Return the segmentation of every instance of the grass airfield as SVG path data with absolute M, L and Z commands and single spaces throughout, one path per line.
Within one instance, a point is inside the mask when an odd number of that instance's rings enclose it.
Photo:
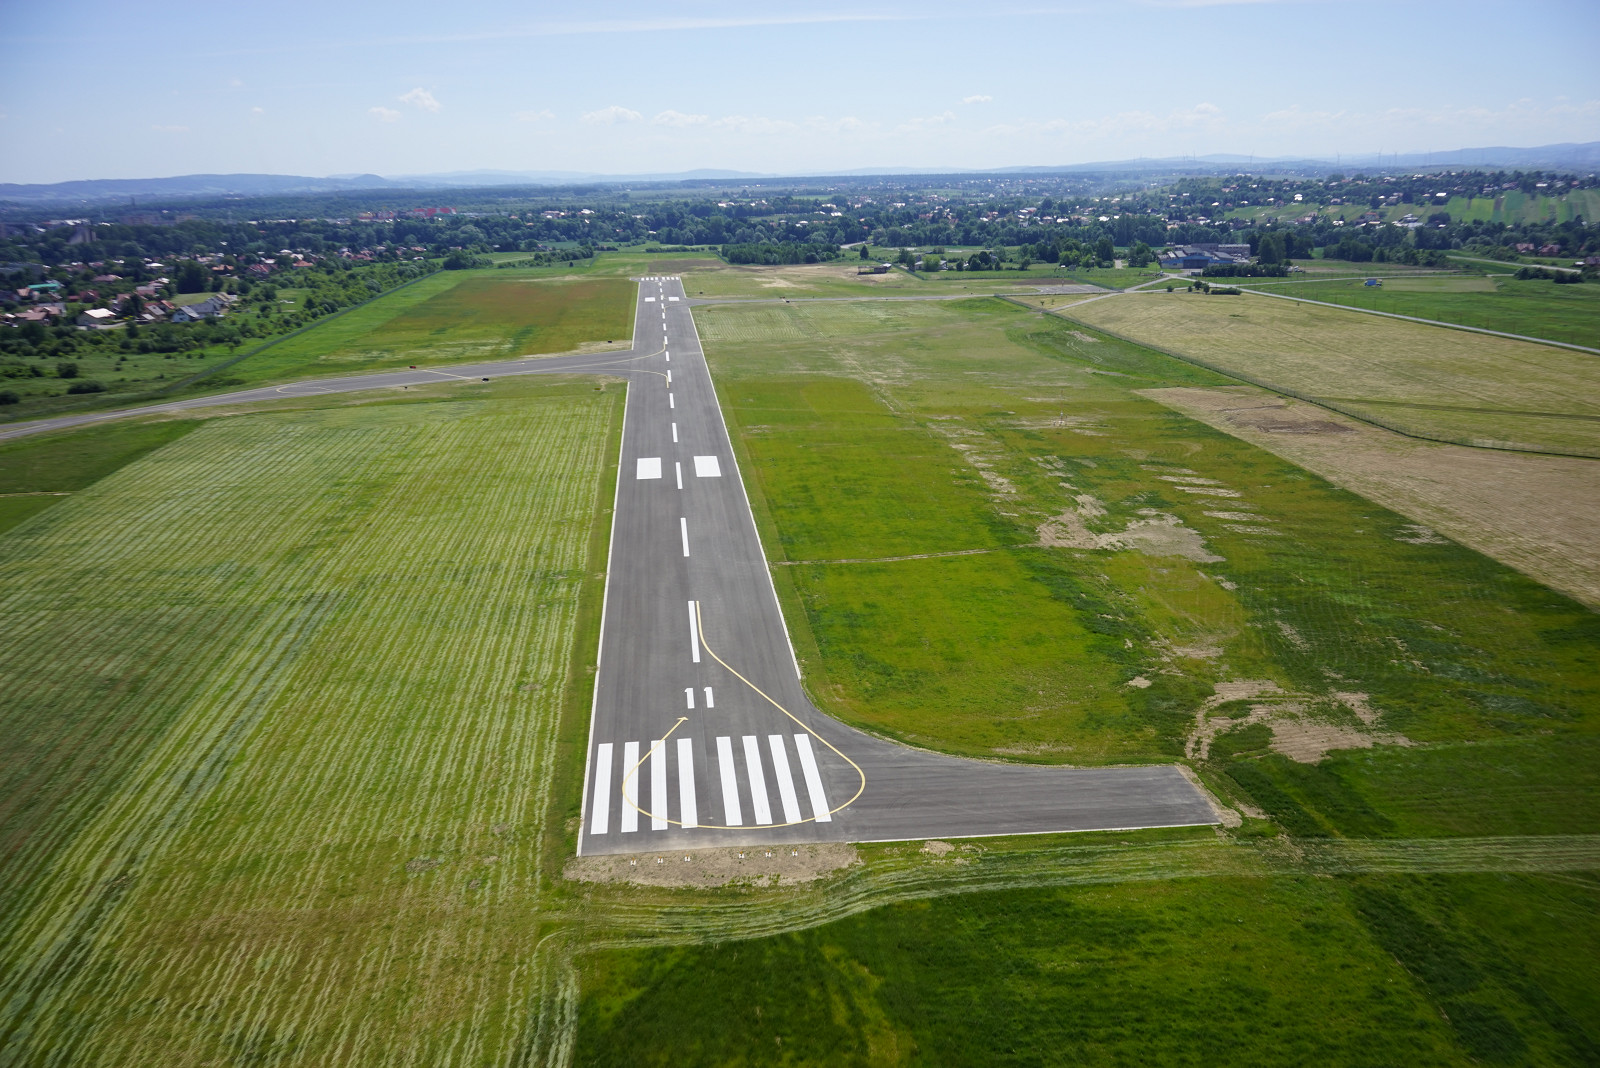
M 615 383 L 520 380 L 217 412 L 213 418 L 113 424 L 0 447 L 7 482 L 13 527 L 0 535 L 5 647 L 1 690 L 0 1059 L 20 1063 L 1037 1063 L 1041 1061 L 1593 1063 L 1600 1037 L 1596 734 L 1594 611 L 1398 511 L 1390 511 L 1239 431 L 1179 412 L 1147 391 L 1235 389 L 1237 382 L 1129 341 L 1001 300 L 704 306 L 695 313 L 812 696 L 841 719 L 923 747 L 996 759 L 1078 764 L 1184 760 L 1232 812 L 1229 828 L 842 848 L 796 876 L 759 857 L 698 857 L 683 873 L 605 880 L 569 862 L 622 395 Z M 308 351 L 392 354 L 488 314 L 499 335 L 605 342 L 601 295 L 559 315 L 462 285 Z M 841 296 L 878 292 L 846 276 L 774 268 L 706 283 L 788 297 L 772 278 Z M 696 291 L 692 258 L 602 257 L 561 285 L 683 270 Z M 1149 306 L 1164 295 L 1111 297 L 1086 307 Z

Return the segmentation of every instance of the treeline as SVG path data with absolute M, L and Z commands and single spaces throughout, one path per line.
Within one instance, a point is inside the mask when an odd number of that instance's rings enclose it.
M 721 246 L 720 255 L 729 264 L 780 265 L 815 263 L 842 258 L 842 254 L 837 248 L 812 244 L 780 243 L 763 243 L 729 244 Z

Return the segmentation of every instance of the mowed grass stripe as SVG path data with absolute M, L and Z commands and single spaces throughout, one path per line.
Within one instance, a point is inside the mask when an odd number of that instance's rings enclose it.
M 199 439 L 224 486 L 187 516 L 191 552 L 213 565 L 199 545 L 250 545 L 240 557 L 271 558 L 259 549 L 277 545 L 279 565 L 233 583 L 192 565 L 185 596 L 218 591 L 232 604 L 265 598 L 273 607 L 216 641 L 238 667 L 200 695 L 126 778 L 130 782 L 28 895 L 31 914 L 1 921 L 7 945 L 72 944 L 52 957 L 27 950 L 9 961 L 4 994 L 23 994 L 28 1050 L 88 1063 L 194 1063 L 243 1050 L 293 1049 L 318 1062 L 447 1063 L 505 1058 L 542 977 L 525 967 L 487 911 L 493 903 L 531 908 L 541 879 L 531 832 L 549 799 L 550 749 L 593 512 L 600 498 L 605 428 L 620 406 L 586 390 L 550 404 L 459 409 L 444 425 L 371 427 L 353 413 L 322 428 L 253 417 L 208 429 Z M 301 504 L 275 498 L 224 460 L 246 466 L 295 461 L 319 467 L 305 486 Z M 118 902 L 93 915 L 82 907 L 102 881 L 108 856 L 124 856 L 135 873 Z M 170 533 L 135 520 L 103 524 L 90 508 L 81 523 L 128 544 L 128 526 L 160 553 L 183 551 Z M 217 776 L 183 796 L 208 770 L 196 747 L 229 758 Z M 141 1010 L 154 1001 L 192 1006 L 199 1016 Z M 131 573 L 140 564 L 138 544 L 114 553 Z M 469 907 L 458 900 L 475 877 L 486 882 Z M 99 1007 L 88 1022 L 77 1011 L 87 997 Z M 510 940 L 534 937 L 533 917 Z M 102 599 L 118 601 L 114 572 Z M 139 492 L 161 498 L 148 476 Z

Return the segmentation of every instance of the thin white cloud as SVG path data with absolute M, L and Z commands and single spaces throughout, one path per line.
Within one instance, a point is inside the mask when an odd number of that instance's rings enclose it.
M 400 102 L 410 104 L 422 110 L 433 113 L 438 113 L 442 107 L 429 90 L 417 87 L 397 97 Z
M 264 114 L 266 109 L 260 106 L 253 106 L 250 111 L 254 114 Z
M 382 122 L 391 123 L 396 121 L 402 116 L 400 111 L 381 106 L 375 106 L 368 109 L 369 113 L 375 116 Z
M 158 125 L 151 125 L 152 130 L 157 132 L 172 133 L 186 133 L 190 132 L 190 127 L 183 125 Z
M 896 132 L 917 132 L 947 125 L 956 121 L 956 116 L 954 112 L 948 110 L 937 115 L 922 117 L 914 117 L 896 127 Z
M 674 127 L 684 127 L 704 125 L 710 121 L 709 116 L 702 114 L 687 114 L 671 109 L 659 113 L 652 118 L 651 122 L 655 125 Z
M 976 94 L 967 96 L 962 99 L 962 104 L 988 103 L 993 101 L 993 96 L 986 94 Z
M 644 118 L 641 113 L 618 105 L 612 105 L 580 116 L 583 122 L 593 125 L 613 125 L 640 121 Z
M 556 117 L 553 112 L 547 109 L 518 111 L 513 115 L 516 120 L 522 122 L 536 122 L 552 120 Z

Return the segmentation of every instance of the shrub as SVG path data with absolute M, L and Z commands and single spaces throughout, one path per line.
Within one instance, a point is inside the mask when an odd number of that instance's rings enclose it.
M 66 379 L 76 378 L 79 373 L 79 367 L 75 362 L 67 361 L 61 361 L 57 363 L 56 371 L 59 378 Z
M 102 392 L 104 388 L 102 384 L 94 380 L 84 380 L 75 383 L 68 387 L 67 394 L 88 394 Z
M 18 393 L 12 390 L 0 390 L 0 406 L 18 404 L 21 399 Z

